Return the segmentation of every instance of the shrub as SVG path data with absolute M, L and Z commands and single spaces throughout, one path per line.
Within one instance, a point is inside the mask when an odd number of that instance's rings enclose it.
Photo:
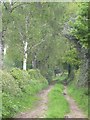
M 15 80 L 12 75 L 9 75 L 11 74 L 6 72 L 6 71 L 0 71 L 2 74 L 2 92 L 4 92 L 8 94 L 12 94 L 10 95 L 14 96 L 12 95 L 17 96 L 19 94 L 20 96 L 21 90 L 18 85 L 18 84 Z
M 34 70 L 35 69 L 30 69 L 29 71 L 28 69 L 28 74 L 29 74 L 31 79 L 34 83 L 35 84 L 36 83 L 40 89 L 40 87 L 41 85 L 41 89 L 43 87 L 46 87 L 48 85 L 48 81 L 43 77 L 38 69 Z M 39 84 L 38 85 L 38 83 L 39 83 Z
M 17 83 L 18 83 L 19 87 L 22 91 L 22 92 L 26 92 L 27 87 L 30 82 L 30 77 L 28 73 L 26 72 L 28 71 L 24 71 L 17 68 L 13 68 L 15 69 L 12 69 L 10 73 L 11 73 L 11 74 L 14 78 Z
M 5 71 L 1 71 L 0 69 L 0 74 L 2 81 L 2 101 L 3 99 L 2 108 L 2 114 L 4 118 L 6 117 L 10 118 L 8 117 L 13 117 L 16 113 L 25 109 L 26 108 L 31 107 L 35 100 L 38 100 L 35 98 L 35 94 L 47 86 L 48 84 L 47 80 L 40 74 L 39 70 L 30 70 L 26 71 L 18 69 L 19 68 L 15 68 L 11 70 L 10 73 L 9 73 Z

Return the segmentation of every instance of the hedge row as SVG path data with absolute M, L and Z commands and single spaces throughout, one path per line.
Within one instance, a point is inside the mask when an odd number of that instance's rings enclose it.
M 39 70 L 35 70 L 31 69 L 32 70 L 25 71 L 15 68 L 13 69 L 9 72 L 9 73 L 5 71 L 1 71 L 0 69 L 0 77 L 1 75 L 0 79 L 2 79 L 2 102 L 3 100 L 2 105 L 2 117 L 7 118 L 13 117 L 13 116 L 25 107 L 33 103 L 35 94 L 37 93 L 44 88 L 48 86 L 48 83 L 46 79 L 40 74 Z M 28 105 L 27 103 L 28 101 Z

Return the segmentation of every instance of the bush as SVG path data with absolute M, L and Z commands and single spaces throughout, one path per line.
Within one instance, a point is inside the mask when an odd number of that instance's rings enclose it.
M 63 83 L 66 79 L 67 81 L 68 75 L 65 71 L 63 74 L 56 76 L 55 76 L 54 80 L 58 81 L 58 83 Z
M 5 72 L 7 71 L 0 71 L 2 74 L 1 79 L 2 77 L 2 92 L 7 93 L 5 94 L 9 94 L 13 96 L 14 94 L 14 96 L 18 96 L 18 92 L 20 96 L 21 90 L 18 85 L 18 84 L 15 80 L 11 74 L 10 76 L 10 73 Z
M 0 75 L 2 79 L 2 101 L 3 99 L 2 108 L 2 114 L 4 118 L 6 117 L 10 118 L 8 117 L 12 117 L 18 112 L 24 110 L 24 109 L 32 106 L 34 102 L 35 101 L 37 100 L 35 96 L 35 94 L 47 86 L 48 84 L 47 80 L 40 74 L 39 70 L 30 70 L 26 71 L 15 68 L 11 70 L 10 73 L 9 73 L 5 71 L 0 71 Z
M 30 76 L 31 80 L 35 81 L 36 80 L 38 84 L 39 81 L 39 83 L 44 85 L 46 87 L 48 84 L 47 80 L 43 77 L 38 69 L 35 70 L 31 69 L 27 71 L 29 72 L 28 73 Z
M 22 96 L 23 93 L 22 92 L 18 85 L 18 84 L 10 73 L 8 73 L 5 71 L 0 71 L 0 73 L 2 80 L 2 102 L 3 100 L 2 105 L 2 116 L 9 117 L 9 116 L 13 116 L 13 115 L 17 110 L 18 112 L 18 107 L 13 101 L 13 99 L 17 98 Z
M 16 82 L 17 82 L 19 87 L 22 91 L 22 92 L 26 92 L 28 90 L 26 90 L 29 83 L 30 85 L 30 76 L 27 71 L 24 71 L 17 68 L 13 68 L 15 69 L 12 69 L 10 73 L 14 78 Z

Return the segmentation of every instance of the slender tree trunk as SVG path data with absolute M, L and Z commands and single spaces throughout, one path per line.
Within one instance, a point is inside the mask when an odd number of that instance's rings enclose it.
M 28 28 L 29 16 L 26 16 L 25 24 L 26 32 L 26 41 L 23 41 L 24 47 L 24 52 L 23 65 L 23 70 L 26 70 L 27 68 L 27 56 L 28 58 L 27 54 L 28 46 L 28 41 L 27 43 L 28 39 Z
M 0 5 L 0 69 L 4 68 L 3 67 L 3 47 L 2 34 L 2 8 Z M 1 5 L 1 2 L 0 4 Z
M 32 61 L 32 68 L 35 69 L 36 67 L 36 55 L 34 55 L 34 59 Z
M 4 68 L 3 67 L 3 43 L 1 39 L 1 35 L 0 38 L 0 69 Z
M 24 52 L 23 65 L 23 70 L 26 70 L 27 68 L 27 51 L 28 45 L 27 41 L 25 42 L 24 43 Z
M 36 60 L 34 60 L 36 59 L 32 60 L 32 68 L 35 69 L 36 67 Z
M 68 79 L 70 77 L 71 71 L 71 66 L 72 65 L 68 64 Z
M 8 47 L 8 45 L 5 45 L 4 48 L 4 55 L 5 57 Z

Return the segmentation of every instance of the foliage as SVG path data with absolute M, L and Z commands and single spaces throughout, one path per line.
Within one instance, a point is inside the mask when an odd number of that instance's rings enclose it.
M 68 73 L 66 72 L 62 73 L 60 74 L 62 75 L 58 75 L 52 79 L 59 81 L 57 82 L 61 83 L 65 81 L 66 79 L 67 81 L 68 75 Z
M 50 67 L 47 71 L 46 75 L 45 76 L 48 81 L 49 85 L 50 84 L 53 78 L 54 74 L 54 73 L 53 69 L 50 69 Z
M 64 53 L 66 54 L 62 57 L 63 63 L 71 64 L 73 66 L 79 66 L 80 64 L 80 60 L 78 56 L 78 53 L 75 47 L 70 47 L 72 48 Z
M 83 63 L 80 67 L 76 72 L 75 77 L 76 83 L 77 81 L 77 86 L 88 86 L 88 81 L 89 83 L 88 78 L 89 80 L 88 75 L 88 66 L 87 61 L 83 61 L 85 62 L 81 62 Z
M 84 86 L 87 82 L 88 60 L 86 59 L 87 55 L 86 52 L 81 49 L 81 53 L 77 52 L 75 44 L 67 40 L 62 34 L 63 28 L 68 34 L 68 27 L 69 29 L 69 34 L 75 37 L 77 44 L 80 44 L 81 48 L 88 49 L 88 41 L 89 43 L 88 37 L 90 34 L 88 31 L 88 3 L 64 3 L 60 2 L 60 3 L 45 2 L 45 3 L 41 2 L 37 2 L 25 3 L 17 2 L 10 4 L 9 2 L 5 2 L 2 6 L 2 28 L 4 48 L 6 44 L 8 47 L 6 51 L 6 55 L 4 55 L 4 68 L 10 72 L 5 71 L 0 71 L 0 74 L 2 74 L 2 85 L 3 95 L 2 93 L 3 99 L 3 117 L 11 117 L 19 111 L 24 110 L 24 107 L 28 108 L 32 106 L 33 101 L 38 100 L 34 95 L 48 85 L 54 76 L 54 72 L 57 68 L 62 72 L 66 71 L 68 66 L 71 66 L 71 73 L 75 73 L 75 69 L 79 69 L 75 75 L 75 80 L 78 85 Z M 54 89 L 51 92 L 49 96 L 50 101 L 49 104 L 49 110 L 48 117 L 64 117 L 64 115 L 67 111 L 68 105 L 64 99 L 64 97 L 60 94 L 63 89 L 61 85 L 56 85 Z M 21 70 L 23 65 L 23 60 L 25 57 L 25 53 L 27 53 L 27 71 Z M 64 81 L 68 76 L 64 74 L 61 76 L 57 76 L 54 80 Z M 77 95 L 77 99 L 80 95 L 84 94 L 80 92 L 80 94 L 76 91 L 74 95 L 78 94 Z M 26 52 L 24 49 L 25 42 L 28 43 Z M 35 69 L 28 70 L 33 67 L 33 61 L 35 65 Z M 76 90 L 75 89 L 71 87 L 72 91 Z M 64 109 L 59 103 L 63 104 Z M 88 105 L 84 105 L 80 105 L 84 107 L 83 108 Z M 65 23 L 66 24 L 65 29 L 64 27 Z M 85 96 L 84 100 L 87 98 Z M 81 101 L 81 96 L 80 99 Z
M 89 34 L 88 27 L 88 3 L 81 3 L 79 6 L 77 17 L 74 23 L 72 23 L 71 27 L 72 25 L 71 34 L 73 35 L 77 38 L 78 42 L 83 46 L 81 47 L 87 48 L 88 46 L 88 38 Z
M 29 107 L 32 107 L 33 103 L 37 100 L 37 97 L 35 97 L 35 94 L 44 88 L 47 87 L 48 83 L 46 79 L 40 74 L 39 70 L 32 70 L 30 71 L 29 69 L 29 73 L 26 71 L 21 70 L 16 68 L 15 68 L 9 73 L 8 73 L 5 71 L 0 71 L 1 74 L 2 72 L 2 97 L 3 101 L 2 108 L 2 113 L 3 117 L 10 117 L 14 116 L 17 112 L 21 111 Z
M 75 61 L 75 58 L 74 61 L 70 61 L 72 65 L 73 62 L 78 65 L 79 71 L 80 75 L 79 73 L 77 80 L 76 78 L 76 82 L 78 80 L 77 84 L 81 86 L 85 86 L 87 85 L 89 80 L 88 79 L 88 73 L 89 69 L 88 64 L 89 54 L 88 50 L 89 46 L 89 33 L 90 35 L 88 28 L 89 22 L 88 11 L 89 7 L 89 3 L 80 3 L 79 5 L 78 3 L 77 13 L 76 11 L 76 16 L 73 17 L 73 20 L 70 20 L 69 25 L 71 27 L 70 31 L 69 35 L 70 33 L 70 35 L 75 37 L 76 38 L 71 40 L 73 41 L 75 40 L 77 44 L 78 46 L 79 44 L 79 49 L 76 50 L 79 51 L 79 55 L 78 53 L 79 59 L 77 57 Z M 71 58 L 73 58 L 72 56 L 71 54 Z M 70 60 L 70 57 L 69 58 Z
M 38 69 L 33 70 L 33 69 L 29 70 L 28 69 L 28 74 L 29 74 L 32 81 L 35 81 L 35 84 L 38 85 L 38 89 L 42 89 L 43 86 L 43 88 L 46 87 L 48 85 L 48 81 L 43 77 Z M 34 85 L 33 87 L 35 87 Z M 36 89 L 36 91 L 37 91 L 37 90 Z
M 62 96 L 63 90 L 63 85 L 59 84 L 56 84 L 49 94 L 49 97 L 48 110 L 46 114 L 48 115 L 46 115 L 48 119 L 49 118 L 64 118 L 64 117 L 69 111 L 69 105 L 67 101 L 63 95 Z
M 12 4 L 12 12 L 9 11 L 10 7 L 9 3 L 5 3 L 3 6 L 3 27 L 5 27 L 7 28 L 3 39 L 4 39 L 4 43 L 8 45 L 7 53 L 4 58 L 4 62 L 5 68 L 9 69 L 8 68 L 8 66 L 22 68 L 24 53 L 23 45 L 23 41 L 27 41 L 28 43 L 28 47 L 27 51 L 26 51 L 28 55 L 27 62 L 27 69 L 29 69 L 29 66 L 32 66 L 32 62 L 34 59 L 36 53 L 37 68 L 40 69 L 40 70 L 44 76 L 50 73 L 50 75 L 49 76 L 53 75 L 53 71 L 54 67 L 58 64 L 61 59 L 61 57 L 66 49 L 68 48 L 66 47 L 65 46 L 66 40 L 60 33 L 61 29 L 62 31 L 63 19 L 63 15 L 66 5 L 65 3 L 65 5 L 62 3 L 59 4 L 55 3 L 50 3 L 46 2 L 48 3 L 23 3 L 25 4 L 18 3 Z M 14 10 L 13 8 L 15 4 L 17 6 Z M 26 25 L 26 20 L 28 20 L 28 25 Z M 38 60 L 40 62 L 40 66 L 38 62 Z M 49 71 L 48 69 L 48 65 L 50 69 Z M 59 16 L 58 13 L 58 12 L 60 12 Z M 52 78 L 53 77 L 49 78 L 51 80 Z M 27 26 L 27 30 L 26 32 L 26 28 Z M 6 8 L 7 6 L 7 10 Z M 63 48 L 63 52 L 62 50 Z
M 78 105 L 83 111 L 88 117 L 88 88 L 82 87 L 77 87 L 76 82 L 75 84 L 75 80 L 74 82 L 70 83 L 68 87 L 68 92 L 75 100 Z
M 31 79 L 43 82 L 46 82 L 47 83 L 46 79 L 41 75 L 39 70 L 37 69 L 33 70 L 35 69 L 30 69 L 29 71 L 28 69 L 28 74 L 30 74 L 30 77 Z
M 9 94 L 16 96 L 18 96 L 18 92 L 20 94 L 21 93 L 21 89 L 19 88 L 18 83 L 14 80 L 13 76 L 8 73 L 5 71 L 0 71 L 2 74 L 2 92 L 6 92 L 4 93 Z

